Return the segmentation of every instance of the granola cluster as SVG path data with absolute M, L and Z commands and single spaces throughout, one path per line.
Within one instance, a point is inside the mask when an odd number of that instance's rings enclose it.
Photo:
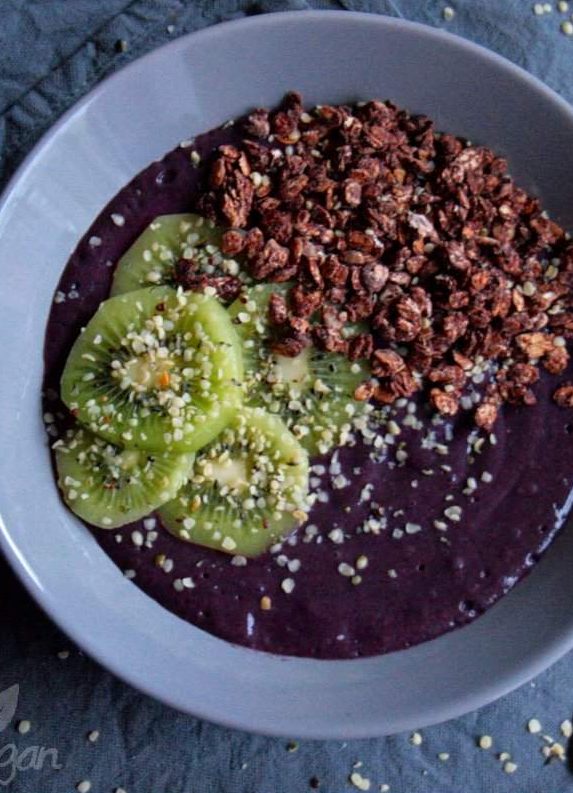
M 558 376 L 568 364 L 566 339 L 572 336 L 573 242 L 541 209 L 538 201 L 516 185 L 507 172 L 507 163 L 487 148 L 475 146 L 451 135 L 437 133 L 428 117 L 411 115 L 387 102 L 373 101 L 352 106 L 319 106 L 306 113 L 299 94 L 290 92 L 276 111 L 257 110 L 244 120 L 241 144 L 220 146 L 210 166 L 208 188 L 200 200 L 199 211 L 228 227 L 223 237 L 223 253 L 241 258 L 255 280 L 293 283 L 286 300 L 276 293 L 270 304 L 270 317 L 275 329 L 274 351 L 295 357 L 309 344 L 356 359 L 369 358 L 373 377 L 357 388 L 356 398 L 388 404 L 424 388 L 432 405 L 442 414 L 455 415 L 468 382 L 483 379 L 485 385 L 474 417 L 479 427 L 492 428 L 501 403 L 533 405 L 536 399 L 533 389 L 541 367 Z M 557 403 L 573 404 L 573 386 L 566 384 L 556 390 Z

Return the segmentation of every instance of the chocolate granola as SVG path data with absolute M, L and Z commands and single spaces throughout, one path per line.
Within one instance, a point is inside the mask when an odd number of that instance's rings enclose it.
M 489 149 L 436 131 L 428 117 L 411 115 L 388 102 L 372 101 L 351 106 L 319 106 L 306 113 L 299 94 L 291 92 L 277 110 L 257 109 L 243 121 L 244 138 L 236 145 L 221 145 L 212 158 L 208 185 L 199 202 L 199 210 L 228 227 L 224 237 L 224 251 L 230 255 L 241 254 L 253 279 L 292 284 L 286 303 L 277 295 L 269 307 L 276 332 L 273 349 L 284 356 L 297 356 L 308 344 L 355 359 L 368 356 L 374 377 L 357 388 L 356 399 L 388 404 L 423 389 L 433 407 L 444 415 L 456 415 L 468 376 L 483 372 L 485 385 L 474 415 L 478 426 L 491 429 L 502 403 L 532 405 L 537 401 L 532 388 L 542 367 L 556 376 L 564 371 L 568 361 L 566 339 L 572 336 L 571 287 L 573 280 L 573 246 L 567 234 L 541 210 L 539 202 L 517 186 L 507 172 L 507 162 Z M 558 404 L 570 404 L 565 385 L 554 394 Z

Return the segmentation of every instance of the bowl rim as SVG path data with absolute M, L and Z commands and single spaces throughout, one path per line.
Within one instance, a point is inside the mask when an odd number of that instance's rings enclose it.
M 222 23 L 178 37 L 125 65 L 101 81 L 62 115 L 37 142 L 8 181 L 0 198 L 0 217 L 4 211 L 21 181 L 50 143 L 77 114 L 96 97 L 105 92 L 111 84 L 138 70 L 143 62 L 148 65 L 165 57 L 167 52 L 174 53 L 189 46 L 189 42 L 205 45 L 230 32 L 239 36 L 244 29 L 303 24 L 309 21 L 316 23 L 325 18 L 336 19 L 343 25 L 358 21 L 385 29 L 417 31 L 421 35 L 456 46 L 495 64 L 497 68 L 527 84 L 529 88 L 549 100 L 573 120 L 573 108 L 561 97 L 536 77 L 495 52 L 447 31 L 416 22 L 371 13 L 348 11 L 307 10 L 294 13 L 288 11 L 271 13 Z M 88 630 L 78 626 L 76 618 L 49 597 L 22 559 L 0 514 L 0 549 L 20 581 L 50 619 L 95 660 L 118 677 L 148 695 L 177 709 L 228 727 L 275 735 L 292 736 L 292 728 L 278 726 L 272 732 L 236 715 L 220 712 L 215 715 L 194 705 L 189 706 L 137 670 L 129 669 L 107 656 L 105 648 L 92 641 Z M 457 717 L 493 701 L 526 683 L 573 648 L 573 629 L 568 635 L 556 637 L 533 653 L 521 667 L 488 684 L 487 689 L 474 692 L 445 705 L 433 714 L 433 719 L 420 722 L 420 727 Z M 339 738 L 367 738 L 376 734 L 368 724 L 345 725 L 343 730 L 334 725 L 327 726 L 320 732 L 301 724 L 296 732 L 299 737 L 328 739 Z M 334 661 L 314 660 L 309 663 L 325 665 L 363 663 L 362 659 Z M 396 732 L 414 725 L 398 723 Z

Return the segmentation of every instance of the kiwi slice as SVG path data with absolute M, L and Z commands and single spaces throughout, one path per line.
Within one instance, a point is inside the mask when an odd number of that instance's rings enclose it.
M 174 499 L 160 508 L 159 515 L 166 528 L 180 539 L 226 552 L 246 556 L 257 556 L 307 518 L 308 470 L 308 455 L 279 417 L 268 413 L 261 408 L 243 408 L 233 423 L 226 428 L 216 440 L 197 455 L 189 482 Z
M 199 271 L 209 274 L 219 272 L 235 275 L 240 271 L 236 260 L 224 256 L 220 249 L 222 233 L 213 222 L 196 214 L 173 214 L 159 216 L 151 223 L 122 257 L 117 264 L 111 290 L 112 296 L 154 285 L 175 285 L 174 276 L 175 266 L 180 259 L 189 259 L 195 262 Z
M 289 284 L 260 284 L 246 290 L 228 309 L 243 344 L 243 358 L 245 370 L 244 388 L 246 402 L 263 406 L 270 412 L 280 414 L 289 428 L 310 454 L 325 453 L 344 442 L 354 423 L 367 410 L 366 405 L 354 399 L 354 390 L 370 375 L 368 361 L 351 362 L 340 354 L 323 352 L 314 347 L 308 347 L 298 356 L 291 358 L 275 354 L 269 348 L 270 330 L 268 319 L 268 302 L 272 292 L 286 293 Z M 349 333 L 359 332 L 357 327 L 349 328 Z
M 77 419 L 94 433 L 118 445 L 151 450 L 184 452 L 195 451 L 213 439 L 233 417 L 241 401 L 242 358 L 239 338 L 226 311 L 215 298 L 204 294 L 187 293 L 164 286 L 144 289 L 117 296 L 103 302 L 71 350 L 61 380 L 62 399 Z
M 188 477 L 193 461 L 193 454 L 157 453 L 134 449 L 122 449 L 94 435 L 83 427 L 67 430 L 65 437 L 54 444 L 59 486 L 66 504 L 74 513 L 87 522 L 101 528 L 112 529 L 142 518 L 175 496 Z

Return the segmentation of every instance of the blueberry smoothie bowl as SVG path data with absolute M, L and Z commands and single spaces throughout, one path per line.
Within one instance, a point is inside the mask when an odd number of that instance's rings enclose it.
M 509 175 L 507 162 L 488 148 L 434 129 L 432 121 L 378 100 L 351 105 L 304 107 L 301 96 L 290 92 L 275 110 L 261 109 L 179 145 L 132 180 L 104 209 L 80 242 L 63 272 L 49 317 L 45 345 L 44 414 L 61 495 L 128 579 L 172 613 L 229 642 L 276 654 L 331 659 L 379 655 L 430 640 L 479 616 L 527 574 L 557 535 L 568 514 L 573 472 L 573 371 L 567 347 L 572 334 L 573 245 L 569 237 Z

